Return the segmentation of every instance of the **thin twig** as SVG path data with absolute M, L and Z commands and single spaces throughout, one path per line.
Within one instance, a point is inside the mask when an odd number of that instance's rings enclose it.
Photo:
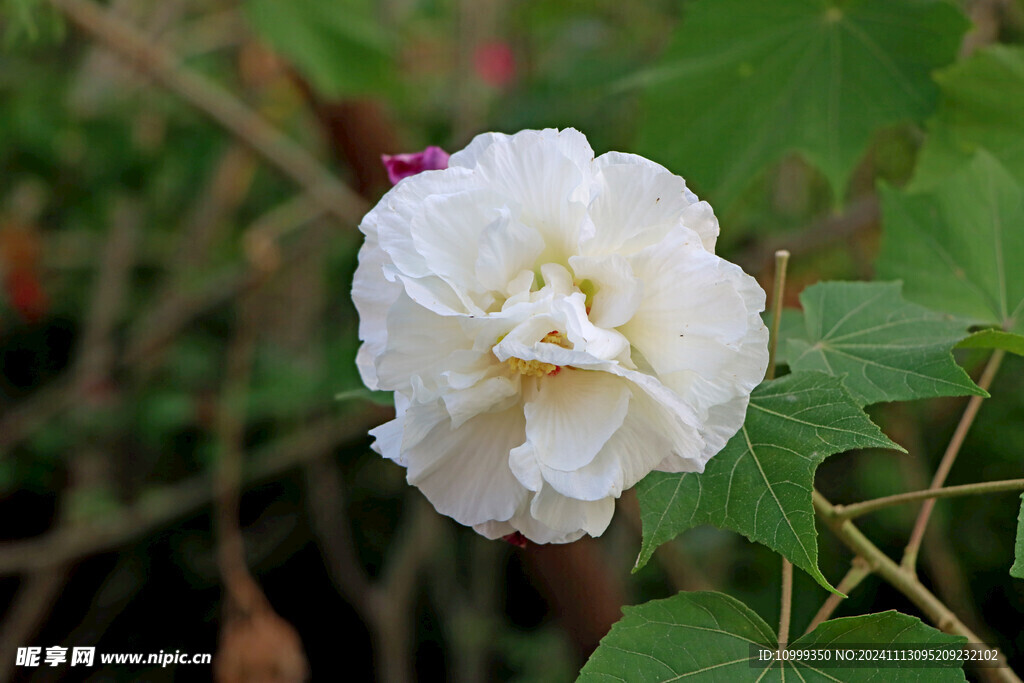
M 89 0 L 50 0 L 50 2 L 87 33 L 133 66 L 188 102 L 246 144 L 294 181 L 326 210 L 348 225 L 357 223 L 367 207 L 363 200 L 322 166 L 319 161 L 222 88 L 200 75 L 179 66 L 174 56 L 142 35 L 133 27 Z
M 148 354 L 167 343 L 194 319 L 215 308 L 223 305 L 254 285 L 263 276 L 248 269 L 233 268 L 213 277 L 198 290 L 175 299 L 146 318 L 145 324 L 137 327 L 119 361 L 123 366 L 132 367 L 144 361 Z M 79 394 L 68 376 L 38 391 L 0 417 L 0 457 L 10 448 L 32 434 L 47 422 L 78 404 Z M 286 234 L 293 227 L 282 222 L 287 215 L 303 221 L 311 216 L 302 209 L 308 207 L 308 200 L 297 198 L 273 209 L 254 222 L 251 229 L 268 232 L 278 236 Z M 281 265 L 306 257 L 307 251 L 304 244 L 297 248 L 286 250 Z
M 15 651 L 18 646 L 28 644 L 44 624 L 48 613 L 68 580 L 67 566 L 56 566 L 40 569 L 25 579 L 9 609 L 7 610 L 3 624 L 0 628 L 0 683 L 5 683 L 12 679 L 16 662 Z
M 412 493 L 407 500 L 408 509 L 402 529 L 386 560 L 383 578 L 370 593 L 372 609 L 370 615 L 376 640 L 375 647 L 375 660 L 380 662 L 376 677 L 382 682 L 414 680 L 410 655 L 413 649 L 410 617 L 412 612 L 411 605 L 418 576 L 425 562 L 434 551 L 438 534 L 440 519 L 418 493 Z
M 766 373 L 766 379 L 774 379 L 776 368 L 776 357 L 787 270 L 790 253 L 783 249 L 775 252 L 775 275 L 772 298 L 772 323 L 769 340 L 769 358 Z M 779 651 L 785 650 L 788 643 L 789 632 L 792 610 L 793 570 L 792 562 L 782 557 L 780 612 L 778 635 Z
M 836 515 L 841 518 L 852 519 L 884 508 L 923 500 L 1000 492 L 1024 490 L 1024 479 L 1014 479 L 986 482 L 981 482 L 947 487 L 936 489 L 928 489 L 891 495 L 848 505 L 836 505 Z
M 922 548 L 921 559 L 927 561 L 934 592 L 967 624 L 987 641 L 995 640 L 994 634 L 988 629 L 979 614 L 972 596 L 973 589 L 965 573 L 960 555 L 952 546 L 957 541 L 944 534 L 931 534 L 928 545 Z M 909 453 L 920 453 L 924 451 L 921 426 L 908 411 L 906 404 L 897 403 L 890 406 L 887 429 L 895 442 L 904 445 Z M 900 490 L 907 491 L 926 490 L 933 473 L 933 468 L 926 471 L 926 465 L 920 457 L 898 458 L 903 486 Z M 901 516 L 916 515 L 917 509 L 900 510 Z M 943 511 L 937 507 L 936 516 Z
M 105 246 L 96 270 L 96 280 L 92 293 L 81 342 L 77 351 L 75 366 L 75 383 L 77 392 L 86 392 L 93 384 L 107 380 L 114 366 L 114 357 L 112 333 L 117 323 L 126 294 L 131 291 L 130 281 L 139 226 L 141 222 L 140 207 L 128 200 L 122 198 L 115 205 Z
M 82 337 L 73 365 L 72 386 L 75 393 L 87 399 L 81 402 L 83 411 L 92 411 L 101 395 L 100 390 L 110 379 L 114 356 L 111 337 L 119 316 L 134 262 L 134 247 L 139 220 L 138 207 L 128 200 L 122 199 L 116 202 L 101 258 L 96 271 Z M 61 561 L 33 568 L 20 587 L 17 596 L 0 629 L 0 682 L 9 680 L 14 659 L 12 647 L 29 642 L 42 626 L 57 597 L 68 580 L 69 563 Z M 106 483 L 90 481 L 96 474 L 90 466 L 97 456 L 87 444 L 77 448 L 69 465 L 71 472 L 71 487 L 62 497 L 58 517 L 67 521 L 72 511 L 67 503 L 76 491 Z
M 954 463 L 969 430 L 981 406 L 984 397 L 972 396 L 945 452 L 929 488 L 934 490 L 942 487 L 948 474 Z M 914 572 L 919 551 L 935 501 L 935 497 L 929 497 L 924 503 L 915 522 L 910 538 L 904 552 L 901 565 L 909 571 Z M 989 359 L 978 382 L 978 386 L 986 392 L 991 385 L 1006 352 L 1000 349 L 995 351 Z
M 805 635 L 811 632 L 822 623 L 828 620 L 844 599 L 866 578 L 871 574 L 871 569 L 867 562 L 861 556 L 855 556 L 848 571 L 836 588 L 839 594 L 831 592 L 823 605 L 815 615 L 805 631 Z
M 358 557 L 352 541 L 352 528 L 345 509 L 344 487 L 335 463 L 319 460 L 310 460 L 304 468 L 305 478 L 309 501 L 307 506 L 328 572 L 342 595 L 365 616 L 371 611 L 370 594 L 372 586 L 365 570 Z
M 986 644 L 938 598 L 925 587 L 912 572 L 902 568 L 875 546 L 850 520 L 840 518 L 836 515 L 834 506 L 816 490 L 811 493 L 814 509 L 818 515 L 841 541 L 865 560 L 873 571 L 913 602 L 941 631 L 965 637 L 969 645 L 984 650 L 996 650 L 999 666 L 991 668 L 987 666 L 977 668 L 978 675 L 990 681 L 998 681 L 1002 683 L 1021 683 L 1020 679 L 1006 663 L 1005 656 L 998 649 Z
M 239 525 L 239 503 L 243 463 L 244 411 L 245 399 L 249 385 L 257 325 L 253 313 L 254 291 L 239 301 L 234 333 L 227 351 L 227 368 L 219 405 L 216 427 L 219 456 L 214 473 L 214 485 L 216 492 L 214 499 L 214 523 L 217 551 L 217 562 L 224 585 L 232 599 L 240 603 L 242 598 L 232 592 L 237 582 L 249 578 L 241 529 Z

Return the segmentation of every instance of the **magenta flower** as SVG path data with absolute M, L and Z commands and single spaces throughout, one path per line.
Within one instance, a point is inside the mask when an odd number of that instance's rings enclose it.
M 438 146 L 430 146 L 421 152 L 391 155 L 382 155 L 382 161 L 387 171 L 390 182 L 395 185 L 404 178 L 418 174 L 424 171 L 446 169 L 448 166 L 449 154 Z

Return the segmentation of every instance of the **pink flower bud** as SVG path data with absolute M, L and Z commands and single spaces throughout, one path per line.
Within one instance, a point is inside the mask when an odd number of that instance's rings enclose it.
M 424 171 L 444 169 L 448 167 L 449 154 L 439 147 L 435 146 L 430 146 L 421 152 L 391 155 L 382 155 L 382 162 L 386 169 L 391 183 L 396 184 L 404 178 L 418 174 Z

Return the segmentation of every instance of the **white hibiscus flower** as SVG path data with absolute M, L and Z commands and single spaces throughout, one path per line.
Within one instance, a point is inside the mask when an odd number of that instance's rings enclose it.
M 352 292 L 360 317 L 358 367 L 368 388 L 395 392 L 396 418 L 373 430 L 376 451 L 408 469 L 408 478 L 439 511 L 493 539 L 518 531 L 536 543 L 573 541 L 586 533 L 599 536 L 610 523 L 616 498 L 651 471 L 698 472 L 742 425 L 751 390 L 762 380 L 767 362 L 767 331 L 760 318 L 766 296 L 755 280 L 713 253 L 719 226 L 711 208 L 687 189 L 684 180 L 649 160 L 630 154 L 608 153 L 596 158 L 585 137 L 575 129 L 481 135 L 451 158 L 448 169 L 428 171 L 401 180 L 367 215 L 359 228 L 365 235 Z

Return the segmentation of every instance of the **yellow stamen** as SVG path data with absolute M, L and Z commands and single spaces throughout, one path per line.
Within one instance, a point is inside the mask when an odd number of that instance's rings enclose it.
M 506 362 L 511 368 L 522 375 L 536 377 L 540 377 L 557 373 L 561 368 L 553 364 L 535 360 L 526 360 L 515 357 L 511 357 Z M 563 348 L 571 349 L 572 345 L 564 335 L 557 331 L 551 331 L 540 341 L 548 343 L 554 344 Z

